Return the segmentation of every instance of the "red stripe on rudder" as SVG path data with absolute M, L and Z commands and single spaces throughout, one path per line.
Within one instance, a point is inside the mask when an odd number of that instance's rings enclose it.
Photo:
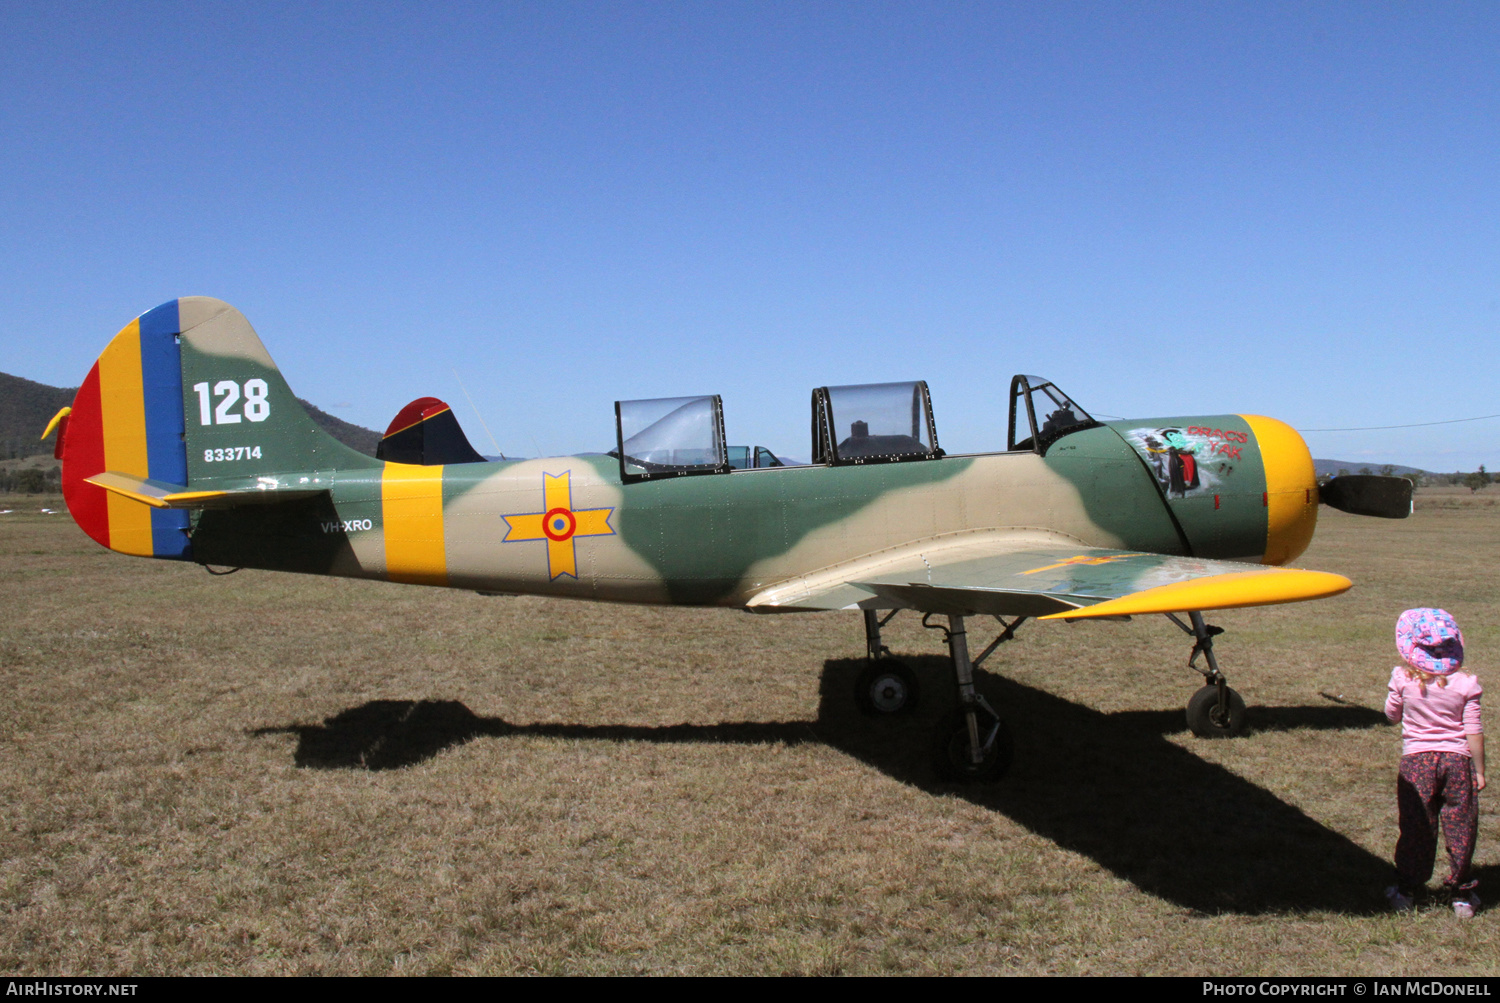
M 65 501 L 74 520 L 91 538 L 105 547 L 109 547 L 109 529 L 107 493 L 103 488 L 84 482 L 88 478 L 105 471 L 104 449 L 98 363 L 96 362 L 75 396 L 68 422 L 67 436 L 63 443 L 62 485 Z

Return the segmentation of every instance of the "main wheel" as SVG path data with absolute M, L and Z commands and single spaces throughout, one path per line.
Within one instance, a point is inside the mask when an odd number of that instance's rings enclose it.
M 1246 723 L 1246 704 L 1234 689 L 1226 689 L 1226 708 L 1222 712 L 1219 707 L 1218 690 L 1215 685 L 1205 685 L 1194 694 L 1187 705 L 1186 713 L 1188 725 L 1193 734 L 1201 738 L 1224 738 L 1240 736 L 1244 731 Z
M 933 764 L 935 771 L 942 779 L 966 782 L 996 782 L 1008 772 L 1014 757 L 1013 739 L 1003 719 L 992 718 L 981 712 L 979 723 L 979 733 L 982 742 L 988 735 L 991 728 L 998 726 L 993 744 L 986 753 L 982 762 L 977 764 L 971 761 L 968 726 L 965 716 L 961 713 L 952 714 L 940 725 L 936 735 Z
M 857 704 L 867 716 L 881 716 L 908 713 L 916 708 L 919 697 L 919 688 L 915 675 L 904 663 L 892 659 L 882 658 L 869 663 L 856 680 L 855 695 Z

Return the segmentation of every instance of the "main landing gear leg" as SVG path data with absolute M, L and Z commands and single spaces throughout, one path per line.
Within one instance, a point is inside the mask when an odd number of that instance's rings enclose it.
M 882 618 L 876 610 L 863 610 L 867 647 L 867 664 L 856 680 L 855 689 L 856 703 L 866 715 L 874 717 L 908 713 L 917 707 L 919 696 L 919 687 L 915 676 L 907 665 L 891 657 L 890 649 L 883 644 L 880 629 L 896 615 L 899 610 L 891 610 Z
M 892 619 L 899 610 L 892 610 L 882 619 L 877 611 L 872 609 L 862 610 L 867 643 L 867 658 L 873 662 L 885 655 L 890 655 L 890 649 L 882 643 L 881 634 L 882 627 Z
M 974 781 L 991 781 L 1000 779 L 1008 770 L 1013 757 L 1013 742 L 1004 721 L 974 685 L 974 669 L 1004 641 L 1012 638 L 1014 630 L 1025 618 L 1004 626 L 1002 634 L 971 663 L 963 615 L 949 615 L 945 632 L 950 651 L 958 693 L 958 710 L 940 726 L 936 736 L 934 766 L 939 775 L 947 779 Z
M 1220 670 L 1213 649 L 1213 637 L 1223 633 L 1222 628 L 1205 624 L 1201 612 L 1189 612 L 1191 626 L 1186 625 L 1175 615 L 1167 613 L 1168 618 L 1196 639 L 1187 665 L 1205 676 L 1206 684 L 1193 695 L 1187 706 L 1187 722 L 1192 733 L 1201 738 L 1222 738 L 1239 736 L 1244 732 L 1246 724 L 1246 706 L 1240 695 L 1227 685 L 1227 679 Z M 1200 653 L 1204 656 L 1206 667 L 1199 667 L 1196 663 Z

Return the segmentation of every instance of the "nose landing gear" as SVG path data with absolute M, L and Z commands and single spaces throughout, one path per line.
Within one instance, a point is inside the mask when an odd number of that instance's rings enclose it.
M 1206 684 L 1189 699 L 1186 711 L 1188 727 L 1199 738 L 1221 738 L 1236 737 L 1244 733 L 1246 726 L 1246 706 L 1240 695 L 1227 685 L 1227 679 L 1219 669 L 1212 647 L 1214 637 L 1223 633 L 1223 629 L 1205 624 L 1201 612 L 1189 612 L 1190 626 L 1171 613 L 1165 614 L 1170 620 L 1196 639 L 1187 665 L 1204 675 Z M 1204 656 L 1206 669 L 1196 665 L 1199 654 Z

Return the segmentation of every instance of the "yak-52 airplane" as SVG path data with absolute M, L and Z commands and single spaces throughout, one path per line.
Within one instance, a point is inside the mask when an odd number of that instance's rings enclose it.
M 881 643 L 881 627 L 900 609 L 944 618 L 960 708 L 936 737 L 936 767 L 954 779 L 994 779 L 1008 768 L 1012 744 L 1001 716 L 974 687 L 974 669 L 1027 618 L 1070 620 L 1166 613 L 1194 639 L 1189 664 L 1206 677 L 1187 708 L 1191 730 L 1204 737 L 1239 734 L 1245 707 L 1218 666 L 1203 611 L 1315 599 L 1344 592 L 1352 583 L 1338 574 L 1282 568 L 1307 548 L 1321 501 L 1355 513 L 1401 518 L 1411 511 L 1411 484 L 1399 478 L 1341 477 L 1319 487 L 1308 448 L 1292 427 L 1267 417 L 1231 414 L 1098 422 L 1045 378 L 1016 376 L 1010 386 L 1008 439 L 1005 451 L 951 456 L 940 448 L 925 382 L 819 387 L 811 397 L 812 464 L 783 466 L 768 450 L 727 446 L 718 396 L 616 402 L 616 445 L 612 453 L 491 462 L 474 452 L 443 402 L 424 397 L 401 410 L 373 459 L 341 444 L 313 424 L 241 312 L 214 298 L 171 300 L 131 322 L 108 344 L 56 426 L 66 502 L 79 527 L 102 545 L 122 553 L 210 565 L 357 577 L 505 594 L 537 594 L 619 602 L 739 607 L 754 612 L 861 610 L 869 661 L 856 695 L 870 714 L 901 712 L 916 702 L 916 679 Z M 1001 634 L 971 659 L 965 620 L 995 616 Z

